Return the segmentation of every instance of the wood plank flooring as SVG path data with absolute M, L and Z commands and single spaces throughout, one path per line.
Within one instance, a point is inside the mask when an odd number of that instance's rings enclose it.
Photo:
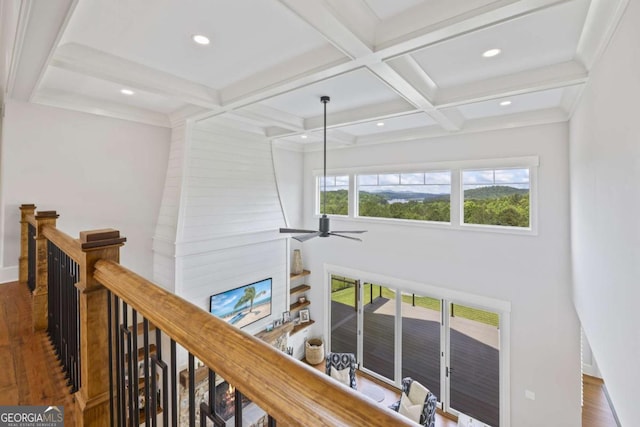
M 75 426 L 74 401 L 56 356 L 45 332 L 33 333 L 32 328 L 32 310 L 31 297 L 26 285 L 15 283 L 0 284 L 0 405 L 41 405 L 64 406 L 65 427 Z
M 617 425 L 615 418 L 609 406 L 609 403 L 605 394 L 603 380 L 593 377 L 587 375 L 583 375 L 583 389 L 584 395 L 582 415 L 582 427 L 612 427 Z

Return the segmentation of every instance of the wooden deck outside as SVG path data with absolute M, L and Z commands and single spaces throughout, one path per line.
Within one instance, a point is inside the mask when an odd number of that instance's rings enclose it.
M 492 426 L 499 427 L 499 369 L 498 350 L 453 329 L 451 335 L 451 365 L 452 371 L 451 394 L 451 406 Z M 403 318 L 403 377 L 410 376 L 432 390 L 436 395 L 440 395 L 440 326 L 438 322 L 411 318 Z M 382 298 L 376 298 L 373 303 L 365 306 L 364 319 L 363 366 L 389 379 L 393 379 L 394 365 L 394 316 L 373 312 L 388 300 Z M 353 307 L 332 301 L 332 351 L 349 352 L 356 353 L 356 314 Z
M 32 309 L 31 296 L 26 285 L 15 282 L 0 285 L 0 367 L 2 373 L 0 377 L 0 405 L 64 406 L 65 426 L 70 427 L 75 426 L 74 408 L 75 404 L 66 380 L 45 332 L 34 333 L 32 327 Z

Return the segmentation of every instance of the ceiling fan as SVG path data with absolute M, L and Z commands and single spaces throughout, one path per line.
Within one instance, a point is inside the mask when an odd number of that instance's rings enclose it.
M 292 233 L 303 234 L 298 236 L 292 236 L 293 239 L 303 242 L 311 239 L 315 237 L 324 237 L 335 236 L 359 241 L 363 241 L 358 238 L 344 235 L 339 233 L 356 234 L 366 233 L 366 230 L 338 231 L 330 231 L 330 220 L 325 213 L 319 219 L 319 230 L 311 230 L 284 228 L 280 228 L 280 233 Z M 330 96 L 321 96 L 320 100 L 324 105 L 324 165 L 323 212 L 326 212 L 326 170 L 327 148 L 327 142 L 326 133 L 327 127 L 326 112 L 327 104 L 330 100 Z

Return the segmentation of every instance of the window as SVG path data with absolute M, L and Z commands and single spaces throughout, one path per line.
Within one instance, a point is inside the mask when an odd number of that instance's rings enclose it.
M 488 225 L 530 228 L 530 170 L 526 168 L 467 170 L 462 171 L 463 197 L 463 210 L 464 224 Z
M 451 171 L 442 172 L 425 172 L 358 175 L 358 215 L 362 217 L 372 217 L 445 222 L 450 222 Z
M 348 215 L 349 195 L 349 175 L 339 176 L 326 176 L 326 213 L 324 210 L 325 195 L 324 191 L 325 187 L 324 177 L 318 177 L 317 181 L 318 185 L 318 205 L 316 212 L 321 214 L 344 215 Z

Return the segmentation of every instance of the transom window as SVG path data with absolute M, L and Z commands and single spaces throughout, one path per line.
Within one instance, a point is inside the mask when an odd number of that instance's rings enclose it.
M 317 182 L 317 190 L 318 198 L 317 213 L 322 214 L 345 215 L 349 214 L 348 208 L 349 204 L 349 175 L 326 176 L 326 195 L 324 192 L 325 177 L 318 177 Z M 324 210 L 324 206 L 325 196 L 326 198 L 326 213 Z
M 463 198 L 463 210 L 464 224 L 503 226 L 530 228 L 530 168 L 506 168 L 502 169 L 462 170 Z
M 363 217 L 373 217 L 442 222 L 450 222 L 451 171 L 432 172 L 393 173 L 360 175 L 357 176 L 358 189 L 358 216 Z

